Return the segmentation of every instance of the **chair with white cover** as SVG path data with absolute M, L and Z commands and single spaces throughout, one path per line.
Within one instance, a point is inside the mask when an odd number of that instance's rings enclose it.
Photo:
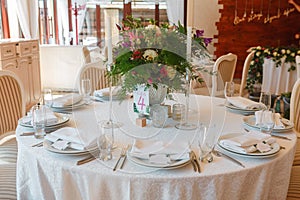
M 296 63 L 297 77 L 299 80 L 300 78 L 300 57 L 298 54 L 295 58 Z
M 80 70 L 77 77 L 77 84 L 79 91 L 80 94 L 82 94 L 81 89 L 81 80 L 86 79 L 90 79 L 91 83 L 91 93 L 92 95 L 94 91 L 97 90 L 108 87 L 109 85 L 106 68 L 103 66 L 103 62 L 102 61 L 98 61 L 98 62 L 89 63 L 84 65 Z
M 299 199 L 300 199 L 300 139 L 298 139 L 297 142 L 296 150 L 293 164 L 290 178 L 290 182 L 287 197 L 288 200 Z M 290 107 L 290 119 L 294 124 L 294 130 L 297 134 L 298 137 L 300 137 L 300 85 L 300 79 L 298 79 L 294 85 L 293 88 L 291 96 Z
M 250 65 L 251 62 L 254 56 L 255 51 L 253 51 L 249 53 L 244 62 L 243 68 L 242 77 L 239 90 L 239 96 L 245 96 L 245 90 L 247 78 Z
M 227 54 L 222 56 L 221 56 L 217 59 L 215 63 L 213 68 L 213 72 L 217 72 L 217 75 L 212 75 L 212 89 L 211 96 L 224 96 L 224 91 L 223 93 L 225 82 L 233 81 L 233 78 L 236 67 L 237 59 L 237 55 L 230 53 Z
M 18 119 L 25 115 L 25 104 L 23 91 L 23 85 L 19 78 L 12 72 L 4 70 L 0 70 L 0 199 L 16 199 L 16 172 L 17 150 L 17 144 L 15 134 L 15 130 L 18 124 Z

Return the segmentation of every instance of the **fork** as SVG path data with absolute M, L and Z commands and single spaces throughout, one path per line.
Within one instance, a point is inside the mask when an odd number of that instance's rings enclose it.
M 123 147 L 119 158 L 116 163 L 113 169 L 114 172 L 118 166 L 119 163 L 122 158 L 124 158 L 123 162 L 121 166 L 121 168 L 122 168 L 126 158 L 126 156 L 125 158 L 126 154 L 128 146 L 127 147 Z

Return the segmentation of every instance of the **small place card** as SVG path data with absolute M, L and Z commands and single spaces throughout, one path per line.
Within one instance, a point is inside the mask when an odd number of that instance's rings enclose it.
M 150 115 L 149 95 L 149 87 L 143 84 L 141 85 L 137 85 L 134 91 L 133 92 L 133 99 L 134 101 L 133 106 L 134 112 L 141 114 L 148 115 Z

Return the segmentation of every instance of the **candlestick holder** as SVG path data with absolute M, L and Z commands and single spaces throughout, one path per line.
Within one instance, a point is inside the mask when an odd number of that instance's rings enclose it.
M 185 101 L 186 99 L 185 106 L 185 110 L 184 117 L 179 124 L 175 125 L 176 128 L 183 130 L 195 130 L 197 128 L 196 124 L 190 123 L 189 120 L 189 102 L 190 92 L 190 88 L 191 72 L 189 68 L 186 68 L 186 86 Z

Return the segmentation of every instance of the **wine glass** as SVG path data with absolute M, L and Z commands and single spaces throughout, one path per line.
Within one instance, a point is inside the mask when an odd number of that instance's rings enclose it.
M 264 109 L 269 110 L 271 107 L 271 93 L 267 92 L 261 92 L 260 98 L 259 102 L 265 105 L 267 107 Z
M 214 148 L 217 143 L 220 136 L 220 130 L 219 132 L 216 128 L 216 125 L 213 125 L 207 126 L 203 124 L 200 124 L 198 127 L 197 131 L 198 133 L 198 138 L 197 142 L 199 149 L 199 156 L 201 161 L 208 160 L 206 161 L 211 162 L 213 159 L 212 154 L 211 154 Z
M 81 82 L 81 89 L 85 103 L 87 104 L 90 103 L 91 86 L 91 82 L 90 79 L 83 79 Z

